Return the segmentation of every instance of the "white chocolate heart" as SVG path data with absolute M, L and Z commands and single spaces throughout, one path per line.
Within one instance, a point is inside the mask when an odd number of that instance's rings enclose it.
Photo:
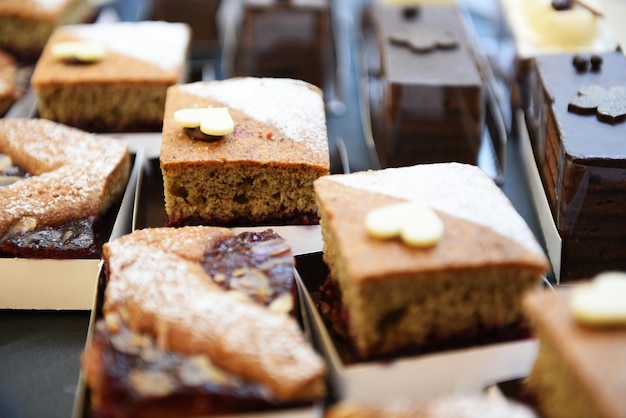
M 174 121 L 180 126 L 188 128 L 195 128 L 199 127 L 204 134 L 214 136 L 223 136 L 231 133 L 234 129 L 234 122 L 226 106 L 217 108 L 189 108 L 177 110 L 174 114 Z
M 580 285 L 574 289 L 570 301 L 570 309 L 574 317 L 579 321 L 585 324 L 593 326 L 603 326 L 626 325 L 626 273 L 622 272 L 605 272 L 595 277 L 591 282 Z
M 104 59 L 107 53 L 106 48 L 102 45 L 94 42 L 84 41 L 71 41 L 69 42 L 63 42 L 52 45 L 51 53 L 54 58 L 62 60 L 77 60 L 83 62 L 96 62 Z
M 411 246 L 420 247 L 427 247 L 435 245 L 443 236 L 444 228 L 443 223 L 436 213 L 426 204 L 415 202 L 408 202 L 381 207 L 370 211 L 366 217 L 365 222 L 366 229 L 371 236 L 382 239 L 388 239 L 400 236 L 404 243 Z

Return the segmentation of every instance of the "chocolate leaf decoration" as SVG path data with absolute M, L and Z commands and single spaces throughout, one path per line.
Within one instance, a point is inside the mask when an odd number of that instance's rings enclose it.
M 571 100 L 568 106 L 568 111 L 579 114 L 596 114 L 598 120 L 607 123 L 614 124 L 622 122 L 626 119 L 626 86 L 614 86 L 608 89 L 602 87 L 597 85 L 584 85 L 579 88 L 578 96 Z
M 448 30 L 433 27 L 421 26 L 417 26 L 410 29 L 403 29 L 389 36 L 390 41 L 394 44 L 409 47 L 413 52 L 423 53 L 432 51 L 436 49 L 452 49 L 458 47 L 458 41 L 454 33 Z

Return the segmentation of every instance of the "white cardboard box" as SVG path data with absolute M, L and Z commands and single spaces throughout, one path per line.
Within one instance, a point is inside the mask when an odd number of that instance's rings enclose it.
M 556 283 L 560 284 L 562 241 L 551 212 L 549 203 L 543 187 L 539 171 L 535 162 L 530 140 L 523 113 L 520 109 L 516 114 L 519 136 L 516 141 L 524 172 L 528 186 L 530 190 L 534 208 L 540 225 L 544 243 L 552 268 Z

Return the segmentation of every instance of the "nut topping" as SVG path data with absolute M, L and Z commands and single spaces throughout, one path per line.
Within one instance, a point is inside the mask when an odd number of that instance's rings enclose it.
M 213 382 L 222 385 L 228 385 L 233 383 L 231 378 L 223 371 L 212 364 L 210 360 L 204 356 L 194 356 L 185 361 L 178 369 L 178 377 L 183 384 L 189 386 L 199 386 L 207 382 Z
M 292 311 L 294 307 L 293 298 L 292 294 L 284 294 L 271 302 L 268 308 L 271 312 L 277 313 L 281 313 L 286 314 Z
M 129 382 L 132 388 L 139 394 L 143 396 L 151 396 L 158 397 L 165 396 L 173 392 L 175 388 L 175 384 L 167 374 L 160 372 L 143 371 L 137 370 L 132 370 L 129 374 Z
M 256 269 L 242 268 L 234 271 L 230 283 L 232 289 L 239 291 L 262 303 L 266 303 L 270 296 L 269 279 L 262 271 Z
M 23 217 L 8 230 L 5 238 L 14 236 L 23 233 L 34 230 L 37 225 L 37 219 L 33 217 Z

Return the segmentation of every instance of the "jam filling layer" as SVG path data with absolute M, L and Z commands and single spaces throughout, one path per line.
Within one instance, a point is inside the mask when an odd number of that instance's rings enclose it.
M 100 258 L 102 245 L 109 238 L 119 207 L 119 202 L 112 206 L 99 216 L 86 218 L 55 226 L 37 227 L 28 230 L 17 232 L 10 232 L 0 238 L 0 257 L 43 258 L 65 259 L 76 258 Z M 31 175 L 10 161 L 10 157 L 4 154 L 0 154 L 0 187 L 6 186 L 29 177 Z
M 527 323 L 523 322 L 513 324 L 503 328 L 496 329 L 481 327 L 470 328 L 464 333 L 455 334 L 444 340 L 432 337 L 418 346 L 410 346 L 400 347 L 393 352 L 372 352 L 365 358 L 359 354 L 350 332 L 350 323 L 349 314 L 342 302 L 341 290 L 337 281 L 328 276 L 320 288 L 320 294 L 318 304 L 318 309 L 328 328 L 337 350 L 344 363 L 349 364 L 375 360 L 382 361 L 392 360 L 399 357 L 406 357 L 442 351 L 458 349 L 528 338 L 532 335 Z

